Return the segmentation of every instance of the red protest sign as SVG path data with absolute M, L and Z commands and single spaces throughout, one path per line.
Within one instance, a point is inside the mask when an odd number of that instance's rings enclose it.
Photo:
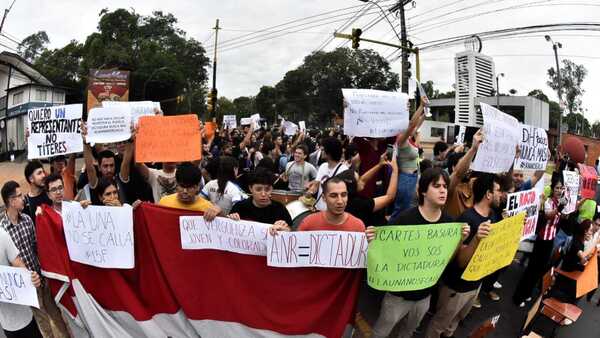
M 588 166 L 583 164 L 579 164 L 579 168 L 581 181 L 580 186 L 580 193 L 582 198 L 587 199 L 587 198 L 594 199 L 596 194 L 597 182 L 598 175 L 594 167 Z
M 201 159 L 201 140 L 199 124 L 197 115 L 189 115 L 167 116 L 144 116 L 139 119 L 138 129 L 135 148 L 135 158 L 137 163 L 146 162 L 174 162 L 191 161 Z

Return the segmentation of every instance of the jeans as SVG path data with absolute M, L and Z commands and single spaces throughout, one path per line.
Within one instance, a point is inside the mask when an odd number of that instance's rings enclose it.
M 394 208 L 390 219 L 396 219 L 401 212 L 410 208 L 416 194 L 416 188 L 418 175 L 416 173 L 412 174 L 405 173 L 401 172 L 398 178 L 397 191 L 394 203 Z

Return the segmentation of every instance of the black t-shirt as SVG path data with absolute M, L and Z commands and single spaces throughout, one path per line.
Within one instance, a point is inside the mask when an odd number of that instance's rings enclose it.
M 374 226 L 385 225 L 387 222 L 384 217 L 383 210 L 377 212 L 373 212 L 375 202 L 373 198 L 366 198 L 358 196 L 349 199 L 345 210 L 352 215 L 362 220 L 365 226 Z
M 285 221 L 291 228 L 292 224 L 292 220 L 290 215 L 284 205 L 276 201 L 271 201 L 271 204 L 263 208 L 259 208 L 254 205 L 251 198 L 248 198 L 235 204 L 232 208 L 230 213 L 238 213 L 241 219 L 265 223 L 270 224 L 274 224 L 276 221 L 281 220 Z
M 584 251 L 584 245 L 585 244 L 574 238 L 571 243 L 565 254 L 561 268 L 564 271 L 570 272 L 575 271 L 584 271 L 585 267 L 581 262 L 578 254 L 580 251 Z
M 462 275 L 465 269 L 460 267 L 456 258 L 446 267 L 442 278 L 445 284 L 452 289 L 458 292 L 468 292 L 479 288 L 481 281 L 466 281 L 462 279 Z M 473 207 L 465 211 L 457 220 L 457 222 L 463 222 L 468 224 L 470 228 L 470 232 L 468 238 L 462 243 L 467 246 L 473 239 L 477 233 L 480 224 L 489 220 L 493 223 L 496 223 L 499 219 L 493 211 L 489 217 L 481 216 Z
M 25 202 L 25 206 L 23 212 L 29 216 L 33 221 L 35 225 L 36 218 L 35 214 L 37 207 L 43 204 L 52 205 L 52 202 L 47 195 L 45 191 L 36 196 L 32 197 L 26 194 Z
M 422 225 L 435 224 L 452 223 L 453 219 L 443 211 L 438 221 L 430 222 L 423 217 L 417 207 L 414 207 L 403 212 L 395 219 L 390 221 L 389 225 Z M 428 297 L 436 286 L 434 285 L 425 289 L 412 291 L 394 292 L 390 292 L 392 295 L 404 298 L 404 299 L 412 301 L 418 301 Z

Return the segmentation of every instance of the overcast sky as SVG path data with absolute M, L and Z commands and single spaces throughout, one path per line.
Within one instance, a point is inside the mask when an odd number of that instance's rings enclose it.
M 4 32 L 19 40 L 39 30 L 47 31 L 53 48 L 62 47 L 72 39 L 84 41 L 85 37 L 96 30 L 98 14 L 102 8 L 134 8 L 136 12 L 147 15 L 156 10 L 172 13 L 178 18 L 180 28 L 206 45 L 211 57 L 214 38 L 211 34 L 216 18 L 220 18 L 222 30 L 219 34 L 219 40 L 224 43 L 233 38 L 218 51 L 218 64 L 217 85 L 220 94 L 232 98 L 244 95 L 256 95 L 261 85 L 274 85 L 290 70 L 301 64 L 303 58 L 323 44 L 335 29 L 347 22 L 364 4 L 357 0 L 258 0 L 246 1 L 222 0 L 218 1 L 194 0 L 161 1 L 149 0 L 140 1 L 40 0 L 17 0 L 4 25 Z M 416 44 L 448 37 L 506 28 L 543 24 L 587 22 L 600 23 L 600 0 L 417 0 L 415 8 L 407 7 L 408 33 Z M 542 32 L 532 36 L 484 41 L 482 53 L 495 57 L 496 72 L 503 72 L 506 76 L 501 79 L 500 88 L 503 93 L 514 87 L 521 96 L 533 89 L 541 89 L 554 100 L 557 95 L 546 85 L 548 68 L 554 66 L 554 58 L 550 43 L 545 41 Z M 597 93 L 600 81 L 600 32 L 571 32 L 550 32 L 554 40 L 563 43 L 560 55 L 586 67 L 589 73 L 582 85 L 586 92 L 583 98 L 583 106 L 588 109 L 585 115 L 592 122 L 600 119 L 600 97 Z M 422 53 L 422 80 L 433 80 L 436 88 L 447 92 L 455 82 L 454 69 L 454 55 L 466 48 L 460 45 Z M 383 19 L 362 35 L 366 38 L 397 42 L 388 22 Z M 251 32 L 330 11 L 334 12 L 285 26 L 270 29 L 271 34 L 250 40 L 257 35 Z M 377 7 L 370 10 L 344 31 L 349 33 L 352 27 L 363 28 L 379 15 Z M 388 48 L 382 48 L 362 42 L 361 48 L 375 48 L 385 57 L 393 51 Z M 250 44 L 286 32 L 272 33 L 282 29 L 299 32 Z M 325 50 L 332 50 L 343 42 L 338 39 L 325 45 Z M 400 72 L 400 61 L 392 62 L 393 71 Z M 13 0 L 1 0 L 0 4 L 6 8 Z M 382 6 L 393 4 L 392 0 L 379 0 Z M 392 15 L 388 18 L 396 25 L 400 21 Z M 456 22 L 447 22 L 467 16 L 472 18 Z M 14 47 L 6 38 L 1 38 L 2 43 Z M 528 8 L 505 9 L 528 4 Z

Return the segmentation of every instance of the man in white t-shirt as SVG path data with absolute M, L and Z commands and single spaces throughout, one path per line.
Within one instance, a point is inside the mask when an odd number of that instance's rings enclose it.
M 35 338 L 41 338 L 42 336 L 35 321 L 33 315 L 31 308 L 28 306 L 16 304 L 0 302 L 0 324 L 7 336 L 12 337 Z M 19 256 L 19 252 L 8 233 L 2 228 L 0 228 L 0 265 L 19 267 L 25 268 L 25 265 Z M 40 278 L 36 272 L 32 272 L 32 281 L 35 287 L 39 287 L 41 282 Z
M 307 146 L 303 144 L 300 144 L 295 147 L 293 155 L 295 160 L 287 163 L 285 171 L 281 177 L 283 181 L 287 181 L 289 190 L 294 191 L 304 191 L 307 184 L 316 179 L 317 173 L 317 169 L 310 163 L 306 161 L 308 154 L 308 150 Z
M 137 165 L 143 177 L 145 178 L 152 189 L 153 197 L 156 204 L 163 197 L 175 193 L 176 185 L 177 185 L 175 177 L 177 164 L 176 162 L 164 162 L 161 169 L 148 168 L 146 165 L 142 163 Z
M 326 210 L 326 204 L 322 195 L 322 185 L 327 179 L 337 175 L 349 169 L 349 168 L 342 160 L 343 148 L 341 142 L 336 138 L 330 137 L 323 140 L 322 147 L 323 145 L 323 152 L 327 161 L 319 166 L 317 173 L 316 180 L 311 183 L 308 191 L 313 194 L 317 191 L 317 201 L 315 205 L 316 209 L 322 211 Z
M 219 192 L 218 180 L 215 179 L 210 181 L 202 188 L 201 193 L 203 195 L 209 200 L 213 203 L 220 207 L 223 215 L 228 215 L 230 211 L 234 204 L 248 198 L 248 195 L 236 184 L 230 181 L 227 182 L 222 195 Z

